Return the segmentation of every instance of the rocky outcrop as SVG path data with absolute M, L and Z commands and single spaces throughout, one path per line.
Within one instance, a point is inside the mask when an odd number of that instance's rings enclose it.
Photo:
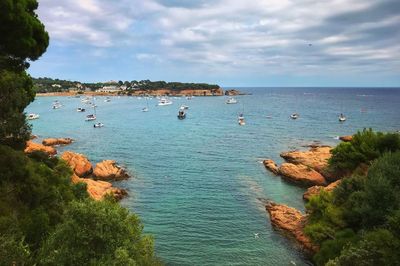
M 226 90 L 225 93 L 226 96 L 233 96 L 242 95 L 242 94 L 239 90 L 231 89 L 230 90 Z
M 271 201 L 267 201 L 265 206 L 270 216 L 271 224 L 276 228 L 282 231 L 291 237 L 297 240 L 301 247 L 305 250 L 310 252 L 314 252 L 318 249 L 304 233 L 304 225 L 305 227 L 307 217 L 300 212 L 296 209 L 287 206 L 282 204 L 278 204 Z
M 306 202 L 307 201 L 313 196 L 318 194 L 323 190 L 327 192 L 331 192 L 332 191 L 340 184 L 341 180 L 338 180 L 334 182 L 325 187 L 321 186 L 313 186 L 307 189 L 307 191 L 303 194 L 303 198 Z
M 73 183 L 77 183 L 81 182 L 86 183 L 87 187 L 87 191 L 90 197 L 96 200 L 100 200 L 102 199 L 107 195 L 111 195 L 118 200 L 122 199 L 127 194 L 126 190 L 114 187 L 113 187 L 111 183 L 104 181 L 98 181 L 87 178 L 81 178 L 74 173 L 71 179 Z
M 129 176 L 125 169 L 124 169 L 117 165 L 115 161 L 111 160 L 104 160 L 96 165 L 95 170 L 94 168 L 93 175 L 94 175 L 96 179 L 107 180 L 120 180 L 127 179 Z
M 280 174 L 279 173 L 279 168 L 277 164 L 272 160 L 270 159 L 268 159 L 263 161 L 264 166 L 270 171 L 276 175 Z
M 353 137 L 352 135 L 348 135 L 346 136 L 340 136 L 339 139 L 340 140 L 344 142 L 348 142 L 352 141 Z
M 302 164 L 284 163 L 279 167 L 279 174 L 284 178 L 290 181 L 306 186 L 312 186 L 316 185 L 323 186 L 327 183 L 325 179 L 321 174 L 310 167 Z
M 307 151 L 296 151 L 284 152 L 279 155 L 289 163 L 297 164 L 301 164 L 309 167 L 322 174 L 323 174 L 328 165 L 328 161 L 331 157 L 331 153 L 332 148 L 328 146 L 321 146 L 317 147 L 313 147 Z
M 47 138 L 42 141 L 42 144 L 46 146 L 64 145 L 66 145 L 71 144 L 73 141 L 73 139 L 69 138 Z
M 26 146 L 24 152 L 28 154 L 36 151 L 40 151 L 45 153 L 51 156 L 57 154 L 57 150 L 52 147 L 45 146 L 41 144 L 33 142 L 34 141 L 27 141 Z
M 69 151 L 67 151 L 62 154 L 61 158 L 67 162 L 67 163 L 78 177 L 85 177 L 91 174 L 93 171 L 92 165 L 87 158 L 83 155 L 78 153 L 74 153 Z

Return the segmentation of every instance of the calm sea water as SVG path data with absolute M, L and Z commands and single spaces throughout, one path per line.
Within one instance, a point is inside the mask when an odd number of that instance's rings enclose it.
M 56 97 L 38 97 L 25 111 L 40 114 L 40 119 L 32 121 L 33 132 L 41 138 L 52 137 L 71 137 L 77 141 L 59 150 L 71 150 L 86 154 L 95 163 L 104 159 L 113 159 L 126 166 L 134 177 L 116 184 L 129 190 L 129 196 L 120 203 L 140 215 L 145 226 L 145 232 L 154 235 L 157 255 L 168 265 L 293 265 L 307 265 L 307 261 L 292 243 L 271 227 L 268 215 L 258 198 L 266 198 L 304 210 L 302 196 L 304 189 L 285 182 L 265 170 L 260 160 L 270 157 L 280 163 L 279 153 L 288 149 L 299 148 L 314 141 L 320 141 L 325 144 L 337 144 L 336 136 L 350 134 L 369 126 L 375 130 L 394 131 L 400 129 L 399 109 L 400 103 L 400 90 L 396 89 L 258 88 L 241 88 L 253 95 L 238 96 L 239 103 L 235 105 L 225 105 L 226 97 L 197 97 L 190 100 L 172 98 L 173 105 L 156 108 L 157 99 L 149 100 L 149 113 L 140 112 L 146 104 L 146 100 L 130 97 L 114 97 L 107 104 L 102 96 L 96 99 L 98 121 L 105 124 L 104 128 L 95 129 L 92 122 L 84 122 L 85 113 L 76 113 L 76 107 L 85 107 L 78 98 Z M 187 119 L 180 121 L 176 116 L 180 104 L 189 104 Z M 242 126 L 237 125 L 237 114 L 244 111 L 247 124 Z M 51 110 L 52 102 L 57 99 L 65 105 L 61 109 Z M 344 123 L 338 123 L 338 115 L 342 111 L 349 119 Z M 299 112 L 300 118 L 294 121 L 288 117 L 292 112 Z M 253 236 L 259 232 L 259 239 Z

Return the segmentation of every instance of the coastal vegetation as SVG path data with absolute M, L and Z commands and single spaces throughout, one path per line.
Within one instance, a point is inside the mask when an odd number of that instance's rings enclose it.
M 36 0 L 5 0 L 0 2 L 0 76 L 0 253 L 0 265 L 160 265 L 159 260 L 155 257 L 152 237 L 142 234 L 143 226 L 138 217 L 121 206 L 110 197 L 100 201 L 96 201 L 88 197 L 85 183 L 71 183 L 72 169 L 62 160 L 39 151 L 26 154 L 22 151 L 30 137 L 31 130 L 26 121 L 24 110 L 27 105 L 34 100 L 35 94 L 32 81 L 26 70 L 29 66 L 28 60 L 33 61 L 39 58 L 45 51 L 48 45 L 49 37 L 43 25 L 39 20 L 35 12 L 38 6 Z
M 329 164 L 330 169 L 347 174 L 332 192 L 321 190 L 319 194 L 312 196 L 306 206 L 309 214 L 305 232 L 320 249 L 314 256 L 315 264 L 320 265 L 398 265 L 400 258 L 400 207 L 400 156 L 400 135 L 396 133 L 385 133 L 375 132 L 369 129 L 355 134 L 350 142 L 343 142 L 333 149 Z
M 131 94 L 135 91 L 169 90 L 173 91 L 196 90 L 200 90 L 215 91 L 221 88 L 217 85 L 202 83 L 187 83 L 175 82 L 155 81 L 145 80 L 135 81 L 137 80 L 129 81 L 114 81 L 91 83 L 87 83 L 76 81 L 71 81 L 59 79 L 46 78 L 33 78 L 34 90 L 39 93 L 56 92 L 67 92 L 71 90 L 78 91 L 92 91 L 101 90 L 106 87 L 106 88 L 120 91 L 120 94 Z

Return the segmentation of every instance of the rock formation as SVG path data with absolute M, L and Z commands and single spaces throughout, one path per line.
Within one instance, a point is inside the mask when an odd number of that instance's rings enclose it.
M 309 186 L 319 185 L 322 186 L 326 185 L 326 180 L 321 174 L 310 167 L 302 164 L 284 163 L 279 167 L 279 174 L 284 178 L 290 181 L 298 183 L 302 185 Z
M 46 146 L 64 145 L 66 145 L 72 143 L 73 140 L 70 138 L 47 138 L 42 141 L 42 144 Z
M 62 154 L 61 158 L 67 162 L 67 163 L 75 173 L 77 176 L 81 177 L 85 177 L 92 173 L 93 169 L 91 164 L 87 158 L 84 155 L 67 151 Z
M 344 142 L 350 142 L 353 138 L 353 136 L 352 135 L 348 135 L 346 136 L 340 136 L 339 139 L 340 140 Z
M 95 170 L 94 168 L 93 175 L 94 175 L 96 179 L 107 180 L 120 180 L 128 178 L 129 176 L 125 169 L 124 169 L 117 165 L 115 161 L 111 160 L 104 160 L 96 165 Z
M 289 163 L 297 164 L 301 164 L 309 167 L 322 174 L 328 165 L 328 161 L 331 156 L 331 152 L 332 148 L 328 146 L 321 146 L 317 147 L 314 147 L 307 151 L 296 151 L 284 152 L 279 155 Z
M 304 228 L 306 221 L 306 215 L 304 215 L 299 211 L 295 209 L 282 204 L 278 204 L 268 200 L 265 206 L 270 216 L 271 224 L 275 227 L 281 230 L 297 240 L 301 247 L 305 250 L 310 252 L 314 252 L 318 249 L 304 233 Z
M 341 180 L 338 180 L 334 182 L 325 187 L 321 186 L 313 186 L 307 189 L 307 191 L 303 194 L 303 198 L 306 202 L 307 201 L 313 196 L 319 194 L 321 190 L 328 192 L 332 191 L 340 184 Z
M 269 170 L 276 175 L 280 174 L 279 173 L 279 168 L 277 164 L 272 160 L 271 159 L 267 159 L 263 161 L 264 166 Z
M 39 151 L 44 152 L 51 156 L 57 154 L 57 150 L 52 147 L 45 146 L 41 144 L 37 143 L 35 143 L 32 141 L 27 141 L 26 146 L 24 152 L 29 154 L 35 151 Z
M 128 193 L 123 189 L 113 187 L 111 183 L 104 181 L 98 181 L 87 178 L 81 178 L 74 173 L 71 179 L 73 183 L 76 183 L 81 182 L 86 183 L 89 196 L 96 200 L 100 200 L 104 198 L 106 195 L 112 195 L 115 199 L 120 200 Z

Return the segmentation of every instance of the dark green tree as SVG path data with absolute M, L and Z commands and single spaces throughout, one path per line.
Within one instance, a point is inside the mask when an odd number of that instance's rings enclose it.
M 0 144 L 5 144 L 20 149 L 24 147 L 25 142 L 29 136 L 30 128 L 26 123 L 23 111 L 28 104 L 34 99 L 33 85 L 29 75 L 25 71 L 29 66 L 28 60 L 33 61 L 39 58 L 45 51 L 48 45 L 49 39 L 47 32 L 35 13 L 39 3 L 35 0 L 1 0 L 0 5 L 0 106 Z

